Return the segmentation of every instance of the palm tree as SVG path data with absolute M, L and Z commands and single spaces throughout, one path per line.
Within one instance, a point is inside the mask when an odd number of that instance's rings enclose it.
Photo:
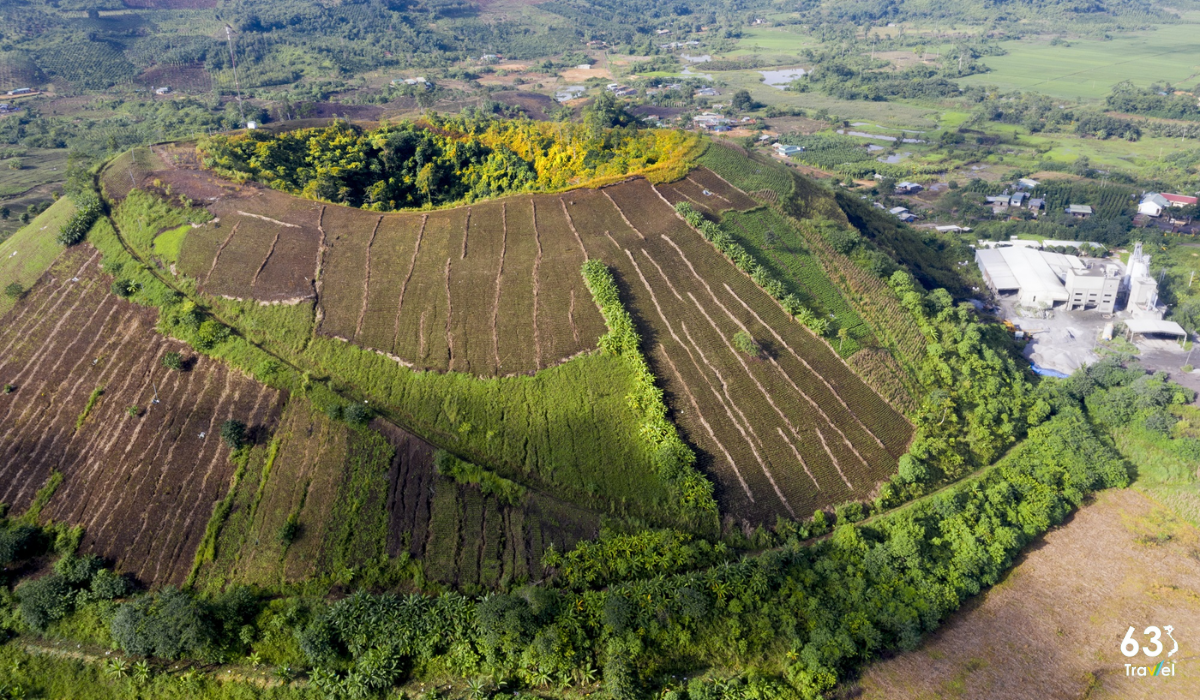
M 485 682 L 481 679 L 476 678 L 468 680 L 467 683 L 468 694 L 471 700 L 482 700 L 487 697 L 487 688 Z

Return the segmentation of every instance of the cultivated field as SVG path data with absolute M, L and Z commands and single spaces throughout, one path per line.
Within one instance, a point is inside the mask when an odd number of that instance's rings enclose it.
M 578 273 L 586 256 L 555 198 L 540 203 L 524 196 L 454 209 L 424 213 L 382 214 L 304 200 L 261 188 L 234 186 L 192 169 L 144 172 L 143 182 L 157 180 L 198 202 L 208 201 L 214 220 L 186 235 L 177 271 L 198 281 L 200 290 L 216 296 L 288 305 L 319 297 L 317 332 L 379 351 L 412 368 L 458 371 L 479 376 L 503 376 L 534 372 L 594 348 L 605 327 Z
M 962 79 L 963 84 L 996 86 L 1004 90 L 1022 90 L 1069 98 L 1105 98 L 1116 83 L 1129 79 L 1141 88 L 1155 82 L 1185 84 L 1195 77 L 1196 64 L 1200 64 L 1200 50 L 1195 41 L 1197 25 L 1189 22 L 1161 25 L 1150 31 L 1135 32 L 1106 39 L 1081 38 L 1053 46 L 1048 39 L 1030 39 L 1004 44 L 1008 54 L 1001 56 L 987 56 L 981 60 L 992 70 L 983 74 Z
M 656 373 L 661 378 L 677 417 L 692 441 L 703 448 L 725 510 L 757 520 L 806 515 L 815 508 L 866 495 L 892 471 L 912 428 L 847 368 L 825 344 L 789 317 L 771 298 L 675 215 L 663 193 L 640 179 L 599 191 L 579 189 L 562 197 L 589 256 L 614 266 L 639 320 Z M 734 348 L 733 336 L 747 330 L 764 350 L 757 358 Z
M 62 198 L 12 236 L 0 242 L 0 290 L 15 282 L 25 289 L 29 289 L 62 250 L 55 240 L 60 228 L 74 212 L 74 207 L 68 198 Z M 0 299 L 0 314 L 6 313 L 15 304 L 15 299 L 4 294 Z
M 1034 546 L 1003 581 L 958 613 L 916 650 L 869 666 L 859 684 L 845 696 L 868 699 L 1007 698 L 1015 700 L 1141 698 L 1184 700 L 1200 696 L 1200 660 L 1195 651 L 1195 630 L 1200 629 L 1200 602 L 1194 589 L 1200 577 L 1200 533 L 1136 491 L 1129 489 L 1105 492 Z M 1165 658 L 1173 644 L 1163 633 L 1164 651 L 1159 657 L 1123 657 L 1119 647 L 1130 625 L 1136 627 L 1136 638 L 1149 645 L 1141 630 L 1150 626 L 1172 625 L 1180 649 L 1170 660 L 1175 662 L 1175 676 L 1131 678 L 1125 676 L 1125 663 L 1152 666 Z
M 155 333 L 156 312 L 122 301 L 110 293 L 111 279 L 100 272 L 100 254 L 84 244 L 63 254 L 27 295 L 0 322 L 0 384 L 14 386 L 12 393 L 0 394 L 0 500 L 19 512 L 30 505 L 40 490 L 62 477 L 42 511 L 42 517 L 86 527 L 83 548 L 115 561 L 118 569 L 155 584 L 184 582 L 216 502 L 226 493 L 234 470 L 229 451 L 218 436 L 222 422 L 232 417 L 249 425 L 253 434 L 261 434 L 276 421 L 281 402 L 280 394 L 200 355 L 186 372 L 165 370 L 159 361 L 166 352 L 188 353 L 188 347 Z
M 235 185 L 190 167 L 169 167 L 142 173 L 144 184 L 206 205 L 215 218 L 186 232 L 177 268 L 212 296 L 294 304 L 316 296 L 315 333 L 371 349 L 408 368 L 458 371 L 481 378 L 533 373 L 593 349 L 606 328 L 579 271 L 586 258 L 599 259 L 615 269 L 678 422 L 702 454 L 701 465 L 715 478 L 724 510 L 756 522 L 807 515 L 817 508 L 867 496 L 893 469 L 911 434 L 911 426 L 842 362 L 828 344 L 797 324 L 780 306 L 675 214 L 670 202 L 687 201 L 712 215 L 756 208 L 759 203 L 707 168 L 694 169 L 684 180 L 655 186 L 639 178 L 601 189 L 511 197 L 440 211 L 382 214 L 302 199 L 257 187 Z M 515 416 L 548 410 L 523 400 L 516 410 L 493 403 L 488 412 L 504 416 L 503 439 L 487 441 L 478 457 L 511 479 L 533 470 L 550 484 L 574 483 L 589 493 L 605 492 L 570 444 L 588 440 L 593 429 L 575 425 L 567 442 L 557 432 L 546 453 L 531 440 L 507 433 Z M 426 390 L 404 377 L 403 405 L 436 402 L 438 427 L 461 436 L 496 420 L 476 412 L 464 419 L 459 402 L 448 394 L 425 397 Z M 764 350 L 757 358 L 734 349 L 733 336 L 748 331 Z M 315 341 L 307 352 L 323 368 L 330 368 L 327 346 Z M 481 383 L 470 395 L 504 388 Z M 888 368 L 886 358 L 875 358 L 870 367 Z M 175 162 L 170 151 L 156 155 L 164 163 Z M 614 443 L 605 462 L 617 459 Z
M 346 572 L 405 555 L 421 561 L 426 578 L 467 590 L 541 577 L 541 553 L 551 543 L 562 552 L 580 539 L 596 536 L 600 516 L 531 491 L 516 504 L 503 503 L 474 485 L 458 484 L 436 473 L 433 461 L 434 450 L 428 443 L 386 422 L 376 421 L 370 430 L 356 430 L 326 417 L 301 398 L 290 402 L 262 459 L 254 461 L 234 493 L 230 514 L 220 533 L 213 562 L 201 569 L 201 584 L 215 589 L 232 582 L 264 585 L 297 583 L 316 578 L 344 580 Z M 293 539 L 280 537 L 290 518 L 297 525 Z

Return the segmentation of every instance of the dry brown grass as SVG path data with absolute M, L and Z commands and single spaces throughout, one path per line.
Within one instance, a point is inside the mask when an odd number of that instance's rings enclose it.
M 1198 698 L 1200 689 L 1200 532 L 1137 491 L 1123 490 L 1102 493 L 1065 525 L 1036 542 L 1005 580 L 958 613 L 917 650 L 869 666 L 857 687 L 847 689 L 846 695 L 866 699 L 901 698 L 996 698 L 1019 699 Z M 1118 648 L 1129 626 L 1173 625 L 1178 646 L 1175 677 L 1126 678 L 1125 664 L 1147 665 L 1152 660 L 1142 655 L 1127 660 Z M 1168 652 L 1171 641 L 1163 637 Z

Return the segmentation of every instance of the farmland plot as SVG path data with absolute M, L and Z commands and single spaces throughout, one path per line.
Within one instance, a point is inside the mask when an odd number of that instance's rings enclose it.
M 705 452 L 725 509 L 749 519 L 763 521 L 776 515 L 799 516 L 823 506 L 865 496 L 894 469 L 896 457 L 903 452 L 912 428 L 847 368 L 825 343 L 796 324 L 775 302 L 678 218 L 653 188 L 631 184 L 595 193 L 568 193 L 588 214 L 574 219 L 590 255 L 615 267 L 643 327 L 644 338 L 678 419 L 690 437 Z M 762 348 L 757 358 L 736 349 L 731 339 L 737 332 L 748 332 Z
M 422 562 L 428 578 L 470 590 L 498 585 L 501 580 L 519 580 L 539 571 L 543 549 L 552 543 L 561 551 L 598 532 L 599 515 L 531 491 L 519 505 L 503 504 L 474 485 L 459 484 L 436 473 L 433 464 L 434 449 L 423 440 L 388 423 L 377 420 L 370 430 L 357 430 L 330 419 L 302 399 L 293 399 L 285 410 L 265 459 L 256 461 L 235 492 L 231 512 L 219 536 L 216 559 L 201 570 L 201 585 L 215 590 L 231 582 L 272 586 L 331 576 L 406 553 Z M 291 535 L 283 537 L 289 518 L 294 524 Z
M 85 244 L 63 254 L 26 297 L 0 322 L 0 382 L 17 387 L 0 399 L 0 500 L 21 511 L 57 471 L 63 478 L 41 516 L 86 527 L 83 549 L 114 560 L 118 569 L 155 584 L 184 582 L 216 502 L 226 494 L 234 470 L 229 451 L 218 436 L 223 421 L 237 418 L 251 427 L 251 435 L 261 435 L 274 424 L 281 404 L 280 394 L 200 355 L 186 372 L 164 370 L 159 359 L 167 352 L 187 352 L 187 347 L 155 333 L 155 312 L 123 301 L 109 293 L 110 279 L 99 272 L 100 254 Z

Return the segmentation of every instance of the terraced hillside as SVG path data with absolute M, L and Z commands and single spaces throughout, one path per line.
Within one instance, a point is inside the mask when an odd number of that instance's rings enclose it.
M 211 299 L 256 300 L 266 314 L 285 314 L 314 338 L 335 338 L 391 358 L 401 379 L 413 370 L 445 370 L 483 377 L 530 373 L 593 350 L 605 326 L 578 272 L 584 259 L 599 259 L 615 270 L 677 421 L 700 453 L 701 465 L 715 480 L 724 511 L 757 522 L 804 515 L 817 508 L 865 496 L 891 473 L 911 434 L 911 425 L 842 363 L 830 345 L 799 325 L 769 296 L 675 214 L 671 203 L 685 201 L 712 216 L 760 208 L 756 201 L 705 167 L 693 170 L 684 180 L 656 185 L 637 178 L 604 188 L 512 197 L 447 210 L 382 214 L 302 199 L 251 185 L 237 185 L 195 168 L 185 148 L 141 155 L 139 167 L 112 167 L 105 176 L 106 192 L 120 196 L 128 181 L 160 194 L 205 204 L 212 220 L 162 232 L 143 246 L 152 258 L 163 235 L 183 233 L 177 264 L 169 268 Z M 517 479 L 508 459 L 529 460 L 508 441 L 499 453 L 487 444 L 470 457 Z M 764 350 L 755 358 L 735 349 L 733 337 L 748 332 Z M 296 359 L 321 351 L 323 368 L 332 368 L 328 347 L 314 343 Z M 581 446 L 577 438 L 568 460 L 609 445 Z M 283 309 L 298 305 L 314 309 L 309 321 Z
M 156 312 L 121 300 L 110 292 L 111 279 L 100 270 L 101 255 L 91 247 L 81 246 L 65 253 L 0 323 L 0 383 L 13 388 L 0 396 L 0 501 L 19 511 L 30 505 L 43 487 L 44 517 L 86 526 L 85 549 L 103 555 L 146 582 L 183 583 L 215 503 L 226 493 L 235 468 L 219 435 L 222 422 L 232 418 L 247 423 L 253 433 L 272 430 L 284 401 L 279 393 L 201 355 L 186 372 L 166 370 L 160 360 L 168 352 L 190 353 L 188 346 L 155 333 Z

